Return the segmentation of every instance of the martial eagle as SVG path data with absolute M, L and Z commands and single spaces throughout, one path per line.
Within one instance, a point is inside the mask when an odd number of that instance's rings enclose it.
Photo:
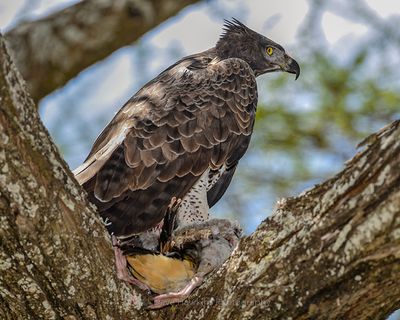
M 215 47 L 200 53 L 188 56 L 178 61 L 149 82 L 128 100 L 96 140 L 85 162 L 74 172 L 77 179 L 88 192 L 90 201 L 95 204 L 110 233 L 121 239 L 152 229 L 162 222 L 172 198 L 182 199 L 177 215 L 177 223 L 181 226 L 208 219 L 209 210 L 222 196 L 228 187 L 239 161 L 247 150 L 253 130 L 257 104 L 257 90 L 256 77 L 269 72 L 285 71 L 299 76 L 300 70 L 298 63 L 287 54 L 282 46 L 248 28 L 237 20 L 225 22 L 224 31 Z

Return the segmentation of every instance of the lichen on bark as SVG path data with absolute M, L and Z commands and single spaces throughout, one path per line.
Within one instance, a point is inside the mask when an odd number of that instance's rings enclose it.
M 112 263 L 113 257 L 110 243 L 104 229 L 92 208 L 85 199 L 85 195 L 60 156 L 42 124 L 32 101 L 26 93 L 24 82 L 11 61 L 6 51 L 4 40 L 0 36 L 0 95 L 1 99 L 0 118 L 1 139 L 0 144 L 0 166 L 1 256 L 0 301 L 1 319 L 34 319 L 41 318 L 52 319 L 69 316 L 92 319 L 92 310 L 100 318 L 118 315 L 135 315 L 129 299 L 130 289 L 116 278 Z

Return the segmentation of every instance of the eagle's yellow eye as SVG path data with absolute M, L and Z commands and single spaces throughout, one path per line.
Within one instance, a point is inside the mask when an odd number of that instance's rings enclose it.
M 273 48 L 272 47 L 268 47 L 266 50 L 267 54 L 271 56 L 273 53 Z

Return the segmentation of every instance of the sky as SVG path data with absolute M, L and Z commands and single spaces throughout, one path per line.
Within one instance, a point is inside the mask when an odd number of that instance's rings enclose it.
M 293 42 L 296 36 L 296 32 L 303 18 L 307 14 L 308 6 L 308 1 L 302 0 L 246 0 L 246 20 L 251 22 L 251 27 L 261 32 L 268 32 L 269 37 L 279 39 L 280 43 L 287 44 Z M 201 10 L 197 4 L 195 11 L 187 10 L 171 23 L 159 30 L 154 38 L 160 46 L 164 46 L 174 39 L 180 39 L 188 51 L 196 52 L 212 45 L 212 40 L 220 34 L 221 25 L 216 12 L 212 13 L 209 9 L 217 11 L 214 5 L 203 4 Z M 47 15 L 52 12 L 57 11 L 79 1 L 73 0 L 1 0 L 0 5 L 0 28 L 3 32 L 13 26 L 22 17 L 26 19 L 36 19 Z M 367 31 L 364 26 L 343 18 L 333 13 L 325 13 L 323 25 L 325 34 L 329 43 L 333 43 L 350 34 L 359 34 Z M 400 13 L 400 2 L 391 0 L 367 0 L 366 3 L 383 18 Z M 226 1 L 216 1 L 219 7 L 230 10 L 234 13 L 243 2 L 238 0 Z M 202 32 L 197 35 L 196 42 L 192 40 L 191 30 L 199 27 Z M 270 29 L 270 23 L 274 23 L 274 27 Z M 337 4 L 346 0 L 337 0 Z

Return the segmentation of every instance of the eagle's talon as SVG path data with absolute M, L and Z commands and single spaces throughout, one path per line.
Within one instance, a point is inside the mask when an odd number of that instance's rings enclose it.
M 180 303 L 184 301 L 192 292 L 196 288 L 202 284 L 203 280 L 203 275 L 198 274 L 191 279 L 191 280 L 183 289 L 178 292 L 172 292 L 164 294 L 158 295 L 152 298 L 153 304 L 148 307 L 148 309 L 158 309 L 166 306 L 171 304 Z
M 176 211 L 180 205 L 182 201 L 182 199 L 176 197 L 172 197 L 169 206 L 168 204 L 168 209 L 171 211 Z
M 117 275 L 118 279 L 122 280 L 132 285 L 134 285 L 149 294 L 151 293 L 151 290 L 149 286 L 135 278 L 128 272 L 127 266 L 127 262 L 126 258 L 123 254 L 122 250 L 120 249 L 118 245 L 114 245 L 114 241 L 119 241 L 113 236 L 113 240 L 115 259 Z
M 111 235 L 112 245 L 114 247 L 120 247 L 120 242 L 115 235 Z
M 170 251 L 173 247 L 171 239 L 173 230 L 174 230 L 177 211 L 182 201 L 180 198 L 172 197 L 165 216 L 163 226 L 160 237 L 159 250 L 162 253 L 166 253 Z

